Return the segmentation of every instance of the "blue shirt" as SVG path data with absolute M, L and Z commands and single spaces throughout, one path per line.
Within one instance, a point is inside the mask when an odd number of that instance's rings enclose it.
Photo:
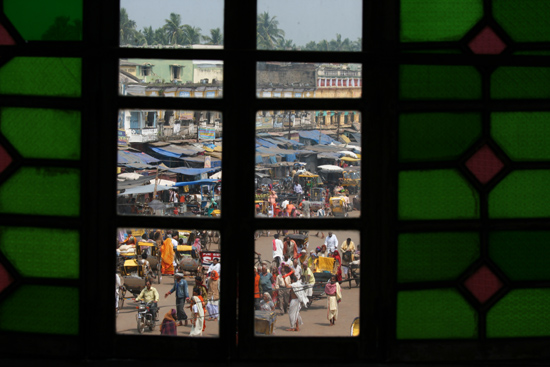
M 179 282 L 177 281 L 174 282 L 174 287 L 173 285 L 172 289 L 168 292 L 173 293 L 175 289 L 176 293 L 176 298 L 189 298 L 188 287 L 188 285 L 185 279 L 181 279 Z
M 270 273 L 266 273 L 265 275 L 262 273 L 260 273 L 260 286 L 263 292 L 270 291 L 272 291 L 272 274 Z

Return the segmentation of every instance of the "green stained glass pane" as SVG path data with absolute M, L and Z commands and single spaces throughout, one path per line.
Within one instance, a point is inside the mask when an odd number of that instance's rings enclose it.
M 512 53 L 515 55 L 543 55 L 545 56 L 550 55 L 550 51 L 541 50 L 537 51 L 529 51 L 525 50 L 527 51 L 517 51 Z
M 546 170 L 521 170 L 512 172 L 506 177 L 493 189 L 489 195 L 489 214 L 490 218 L 538 218 L 550 216 L 550 190 L 548 190 L 548 184 L 550 181 L 550 171 Z
M 518 289 L 510 292 L 494 306 L 490 309 L 487 315 L 487 338 L 534 337 L 550 336 L 550 299 L 550 289 Z
M 545 99 L 550 98 L 550 68 L 540 67 L 499 67 L 491 76 L 491 97 L 497 99 Z
M 398 254 L 398 282 L 409 282 L 454 280 L 474 261 L 479 257 L 479 234 L 470 232 L 456 233 L 417 233 L 403 234 L 399 235 Z
M 402 171 L 399 175 L 399 219 L 404 220 L 451 219 L 474 219 L 479 218 L 479 197 L 477 192 L 456 170 L 431 170 L 429 171 Z
M 546 231 L 503 231 L 489 233 L 489 253 L 491 258 L 506 274 L 512 280 L 520 281 L 527 280 L 550 280 L 550 266 L 547 265 L 550 258 L 550 232 Z
M 550 160 L 550 112 L 499 112 L 491 114 L 491 133 L 494 139 L 512 160 L 521 161 Z
M 45 228 L 23 227 L 0 227 L 0 249 L 11 263 L 23 276 L 30 277 L 63 278 L 79 278 L 79 232 L 74 230 L 68 230 Z
M 48 168 L 22 167 L 10 177 L 0 187 L 0 213 L 43 215 L 78 216 L 80 211 L 80 171 L 76 169 L 62 168 Z
M 82 30 L 83 8 L 82 0 L 53 0 L 48 1 L 42 0 L 4 0 L 4 12 L 25 40 L 35 41 L 40 40 L 65 41 L 77 41 L 82 40 Z
M 423 161 L 456 160 L 481 134 L 481 115 L 474 113 L 410 113 L 412 114 L 401 114 L 399 124 L 399 157 L 401 162 L 412 161 Z
M 397 302 L 397 339 L 469 339 L 477 337 L 477 313 L 455 289 L 433 289 L 435 290 L 403 291 L 398 293 Z
M 81 116 L 79 111 L 44 109 L 14 108 L 2 108 L 0 112 L 0 130 L 4 135 L 23 157 L 30 158 L 59 159 L 80 159 Z
M 70 97 L 80 97 L 81 93 L 81 59 L 77 58 L 59 58 L 37 57 L 16 57 L 10 61 L 0 69 L 0 94 L 28 95 Z
M 483 17 L 483 0 L 401 0 L 400 10 L 401 28 L 401 33 L 400 37 L 402 42 L 423 42 L 446 41 L 458 41 Z
M 548 14 L 550 14 L 550 3 L 546 0 L 523 0 L 519 1 L 501 0 L 493 0 L 493 15 L 496 20 L 512 38 L 515 42 L 545 42 L 550 41 L 550 24 L 548 21 Z
M 429 65 L 400 65 L 400 99 L 419 100 L 464 99 L 481 99 L 481 78 L 479 73 L 473 66 L 451 66 Z
M 79 292 L 77 288 L 70 287 L 50 286 L 26 285 L 16 290 L 15 292 L 0 304 L 0 330 L 5 331 L 35 333 L 75 335 L 79 333 Z

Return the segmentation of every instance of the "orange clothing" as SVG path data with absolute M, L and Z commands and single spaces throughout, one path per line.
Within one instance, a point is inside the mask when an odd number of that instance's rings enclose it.
M 259 274 L 255 274 L 254 289 L 254 298 L 260 298 L 260 291 L 259 286 L 260 280 L 260 276 Z
M 162 263 L 161 261 L 162 269 L 162 274 L 166 274 L 173 275 L 174 273 L 174 265 L 173 267 L 174 255 L 173 244 L 171 238 L 167 238 L 161 247 L 161 253 Z
M 289 215 L 291 215 L 289 214 L 293 211 L 291 210 L 296 208 L 295 207 L 293 204 L 289 204 L 286 206 L 286 210 Z

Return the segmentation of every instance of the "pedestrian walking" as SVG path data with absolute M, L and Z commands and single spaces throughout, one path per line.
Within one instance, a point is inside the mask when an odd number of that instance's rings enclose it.
M 165 294 L 165 298 L 166 298 L 175 291 L 176 293 L 176 304 L 177 316 L 178 326 L 182 326 L 182 321 L 184 321 L 186 326 L 188 325 L 188 318 L 185 312 L 184 308 L 185 302 L 189 300 L 188 285 L 182 273 L 175 273 L 175 280 L 172 289 Z

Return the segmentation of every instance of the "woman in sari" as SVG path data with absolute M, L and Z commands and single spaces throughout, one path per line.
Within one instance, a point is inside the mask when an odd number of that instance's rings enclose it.
M 170 312 L 166 313 L 162 322 L 160 329 L 161 335 L 177 336 L 177 328 L 175 319 L 177 314 L 175 309 L 172 309 Z
M 208 290 L 207 297 L 208 301 L 207 308 L 209 315 L 209 321 L 213 320 L 215 321 L 219 319 L 219 276 L 217 271 L 213 270 L 210 275 L 210 279 L 208 283 Z
M 193 317 L 191 321 L 192 325 L 191 329 L 190 336 L 201 336 L 205 325 L 203 324 L 205 323 L 204 316 L 204 312 L 202 303 L 197 295 L 194 295 L 191 301 L 191 309 Z
M 342 267 L 341 269 L 342 260 L 338 251 L 339 250 L 335 250 L 331 256 L 335 258 L 334 265 L 333 273 L 336 273 L 336 278 L 338 282 L 342 281 Z
M 336 281 L 336 277 L 334 274 L 326 285 L 325 288 L 325 292 L 327 296 L 327 317 L 331 326 L 334 325 L 338 315 L 338 305 L 341 301 L 342 298 L 340 284 Z
M 162 271 L 161 269 L 163 275 L 174 275 L 174 268 L 173 264 L 174 260 L 174 252 L 172 240 L 171 238 L 166 238 L 166 239 L 161 247 L 161 259 Z

